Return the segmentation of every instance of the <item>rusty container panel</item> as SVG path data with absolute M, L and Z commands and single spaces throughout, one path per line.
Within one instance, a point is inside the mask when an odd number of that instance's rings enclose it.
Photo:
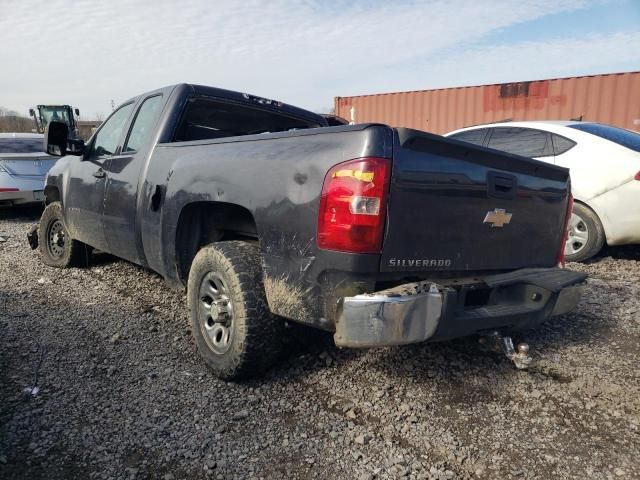
M 337 115 L 356 123 L 378 122 L 397 127 L 408 127 L 440 134 L 471 125 L 510 120 L 579 120 L 601 122 L 640 132 L 640 72 L 621 73 L 465 87 L 391 93 L 335 98 L 335 111 Z

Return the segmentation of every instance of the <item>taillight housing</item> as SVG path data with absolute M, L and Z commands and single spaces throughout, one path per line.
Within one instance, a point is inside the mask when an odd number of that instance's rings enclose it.
M 389 159 L 374 157 L 367 157 L 352 160 L 336 165 L 329 170 L 325 177 L 321 195 L 318 223 L 317 244 L 321 249 L 355 253 L 379 253 L 382 247 L 391 164 Z
M 569 228 L 569 224 L 571 219 L 574 201 L 573 196 L 570 192 L 569 194 L 568 201 L 563 233 L 561 242 L 557 257 L 557 263 L 559 267 L 564 268 L 565 264 L 565 248 L 566 242 L 568 238 Z
M 634 179 L 640 181 L 640 171 L 635 175 Z

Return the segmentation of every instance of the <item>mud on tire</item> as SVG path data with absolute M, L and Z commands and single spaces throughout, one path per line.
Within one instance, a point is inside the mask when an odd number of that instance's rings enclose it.
M 191 265 L 188 282 L 188 305 L 193 334 L 199 353 L 218 377 L 227 380 L 235 380 L 257 375 L 271 366 L 281 352 L 284 329 L 284 320 L 270 313 L 263 285 L 260 253 L 257 245 L 239 241 L 226 241 L 205 246 L 199 251 Z
M 59 268 L 80 267 L 88 266 L 91 252 L 91 248 L 85 244 L 72 238 L 69 234 L 62 213 L 62 208 L 60 202 L 51 202 L 44 210 L 41 217 L 38 228 L 38 246 L 43 263 L 50 266 Z

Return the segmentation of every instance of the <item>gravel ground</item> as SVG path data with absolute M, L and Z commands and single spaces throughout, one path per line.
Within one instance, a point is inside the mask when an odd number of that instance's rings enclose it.
M 577 311 L 521 335 L 532 347 L 535 365 L 529 372 L 518 371 L 498 354 L 481 350 L 475 339 L 368 351 L 337 350 L 325 333 L 307 333 L 307 342 L 297 342 L 264 378 L 236 384 L 216 380 L 199 359 L 189 332 L 184 295 L 167 289 L 159 276 L 130 264 L 102 255 L 90 269 L 55 270 L 44 266 L 26 244 L 25 234 L 39 216 L 39 211 L 0 209 L 0 280 L 0 478 L 57 479 L 80 478 L 153 479 L 212 478 L 427 478 L 431 479 L 640 478 L 640 376 L 637 369 L 640 328 L 640 248 L 610 249 L 592 263 L 569 265 L 590 274 L 587 292 Z

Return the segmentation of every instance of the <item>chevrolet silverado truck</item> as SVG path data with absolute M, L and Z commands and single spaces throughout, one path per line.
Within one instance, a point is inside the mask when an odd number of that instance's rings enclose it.
M 576 307 L 586 275 L 560 268 L 571 201 L 569 173 L 563 168 L 418 131 L 375 124 L 329 126 L 322 116 L 266 98 L 197 85 L 179 84 L 140 95 L 119 106 L 88 141 L 69 139 L 65 123 L 50 122 L 44 139 L 46 152 L 62 157 L 48 173 L 44 190 L 47 206 L 29 239 L 47 265 L 61 267 L 88 266 L 93 248 L 158 272 L 172 288 L 186 289 L 192 330 L 199 353 L 218 376 L 230 380 L 254 375 L 271 365 L 279 352 L 287 322 L 295 322 L 332 332 L 338 347 L 375 347 L 443 340 L 473 334 L 500 334 L 506 330 L 529 327 Z M 526 354 L 526 347 L 515 352 L 511 343 L 506 352 L 515 356 Z

